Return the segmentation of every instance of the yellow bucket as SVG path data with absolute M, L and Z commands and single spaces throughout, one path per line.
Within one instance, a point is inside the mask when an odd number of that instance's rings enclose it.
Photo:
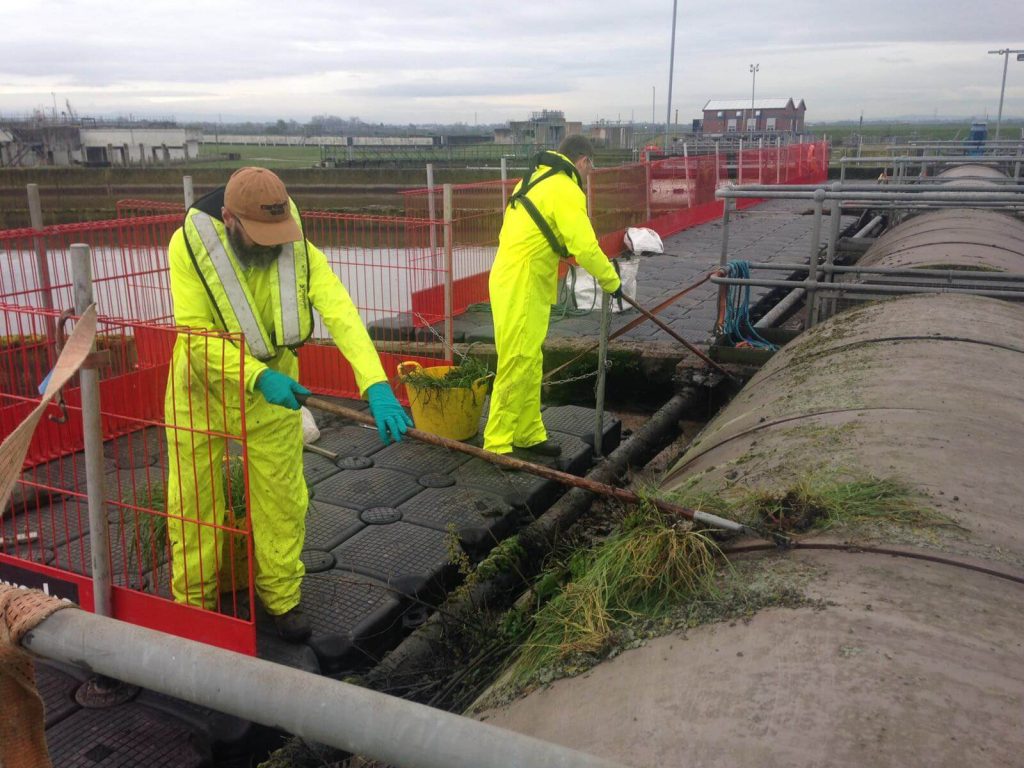
M 477 379 L 470 387 L 434 388 L 421 388 L 403 380 L 410 372 L 417 371 L 439 380 L 456 366 L 439 366 L 424 368 L 416 361 L 407 361 L 399 364 L 397 368 L 399 377 L 405 383 L 416 428 L 443 437 L 456 440 L 466 440 L 477 434 L 490 375 Z

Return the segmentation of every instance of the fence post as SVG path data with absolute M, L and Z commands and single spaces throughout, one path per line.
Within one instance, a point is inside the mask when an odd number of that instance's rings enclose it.
M 42 305 L 45 310 L 53 310 L 53 303 L 51 291 L 51 285 L 45 237 L 41 234 L 44 226 L 38 184 L 30 182 L 27 186 L 28 203 L 30 218 L 30 224 L 35 233 L 33 239 Z M 55 351 L 56 333 L 55 319 L 50 314 L 45 321 L 47 337 L 47 349 Z
M 192 207 L 194 200 L 194 196 L 193 181 L 191 175 L 187 175 L 183 177 L 184 202 L 186 210 Z
M 645 169 L 645 222 L 650 222 L 652 217 L 651 206 L 651 187 L 652 183 L 651 166 L 647 153 L 645 151 L 644 171 Z
M 742 186 L 743 180 L 743 139 L 739 138 L 739 147 L 737 155 L 737 183 Z
M 507 182 L 508 178 L 507 167 L 507 157 L 503 155 L 500 162 L 501 186 L 502 212 L 504 212 L 508 204 Z
M 824 189 L 819 188 L 814 191 L 814 216 L 811 243 L 808 275 L 810 284 L 807 288 L 805 330 L 813 326 L 815 322 L 815 312 L 816 287 L 818 280 L 818 257 L 820 246 L 824 198 L 826 194 Z
M 606 376 L 606 365 L 610 316 L 610 295 L 602 290 L 601 317 L 598 362 L 596 389 L 594 445 L 594 454 L 597 459 L 602 458 L 603 438 L 603 416 L 605 396 Z M 601 290 L 597 284 L 595 279 L 595 290 Z
M 685 141 L 683 145 L 684 153 L 684 175 L 685 185 L 687 192 L 687 207 L 692 209 L 693 203 L 693 193 L 696 187 L 696 178 L 692 189 L 690 185 L 689 172 L 688 146 Z
M 826 256 L 826 268 L 824 277 L 825 283 L 833 283 L 833 276 L 832 268 L 834 265 L 838 238 L 841 226 L 841 201 L 838 195 L 841 189 L 841 183 L 835 182 L 831 186 L 831 191 L 837 195 L 830 202 L 830 231 Z M 829 318 L 835 313 L 835 298 L 827 301 L 827 309 Z
M 720 149 L 719 142 L 715 140 L 715 188 L 717 189 L 720 178 Z
M 98 370 L 87 361 L 79 371 L 82 421 L 83 428 L 93 587 L 94 613 L 104 616 L 111 616 L 111 571 L 109 553 L 109 524 L 106 515 L 103 468 L 103 443 Z M 80 316 L 94 303 L 93 282 L 90 247 L 86 244 L 71 244 L 71 261 L 76 315 Z M 95 342 L 89 352 L 95 353 Z
M 730 197 L 726 197 L 723 202 L 722 233 L 723 231 L 720 258 L 720 267 L 724 274 L 728 259 L 728 245 L 730 214 L 730 206 L 735 200 Z M 728 286 L 724 285 L 720 285 L 718 290 L 717 305 L 716 324 L 723 314 L 727 297 Z
M 435 187 L 433 170 L 433 164 L 429 162 L 426 166 L 427 200 L 428 208 L 427 216 L 433 222 L 436 218 Z M 439 267 L 436 262 L 437 256 L 437 241 L 435 224 L 431 223 L 429 228 L 430 242 L 430 250 L 433 262 L 432 266 L 435 270 Z
M 446 360 L 451 361 L 453 357 L 453 216 L 453 205 L 452 186 L 449 182 L 443 185 L 444 254 L 444 335 L 446 350 Z

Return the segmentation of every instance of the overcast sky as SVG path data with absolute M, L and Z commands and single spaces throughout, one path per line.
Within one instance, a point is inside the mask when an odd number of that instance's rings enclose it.
M 69 102 L 79 114 L 240 120 L 286 118 L 304 122 L 317 113 L 360 118 L 369 122 L 503 122 L 542 109 L 562 109 L 571 120 L 665 120 L 667 104 L 672 0 L 378 0 L 374 2 L 302 0 L 189 2 L 185 0 L 0 0 L 0 115 L 15 116 Z M 921 115 L 996 116 L 1003 59 L 986 51 L 1006 47 L 1024 49 L 1024 0 L 790 0 L 696 3 L 679 1 L 672 103 L 683 123 L 697 116 L 708 98 L 750 99 L 750 63 L 758 63 L 757 96 L 805 98 L 808 121 Z M 1003 116 L 1024 115 L 1024 63 L 1011 56 Z

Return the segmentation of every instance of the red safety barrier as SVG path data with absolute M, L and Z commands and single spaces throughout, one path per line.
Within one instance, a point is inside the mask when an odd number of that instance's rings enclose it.
M 100 318 L 95 346 L 107 356 L 99 363 L 100 415 L 104 440 L 103 495 L 108 534 L 113 618 L 254 655 L 256 629 L 248 606 L 253 605 L 252 544 L 249 521 L 248 462 L 242 385 L 224 375 L 225 360 L 242 366 L 242 339 L 176 328 Z M 0 580 L 38 588 L 77 603 L 87 610 L 93 609 L 92 558 L 79 384 L 77 376 L 65 387 L 62 404 L 52 404 L 34 433 L 23 473 L 7 508 L 0 515 Z M 57 312 L 0 303 L 5 342 L 0 355 L 0 433 L 6 437 L 39 402 L 37 386 L 57 358 L 57 338 L 47 339 L 57 321 Z M 170 349 L 177 342 L 191 349 L 192 380 L 203 383 L 183 392 L 167 386 Z M 198 521 L 190 510 L 211 508 L 198 497 L 210 483 L 220 483 L 226 503 L 223 518 Z M 183 547 L 175 561 L 170 540 L 185 530 L 198 541 L 208 541 L 213 560 L 203 563 L 200 548 Z M 180 590 L 207 583 L 207 606 L 195 597 L 191 604 L 175 601 L 171 579 L 177 574 Z M 164 408 L 188 414 L 169 424 Z M 168 440 L 187 447 L 186 451 L 167 451 Z M 179 492 L 169 494 L 172 478 Z
M 414 360 L 428 366 L 451 360 L 451 351 L 438 344 L 431 353 L 424 353 L 421 342 L 443 340 L 445 270 L 442 248 L 435 244 L 444 240 L 437 222 L 413 218 L 380 217 L 312 211 L 302 214 L 306 237 L 323 251 L 352 298 L 369 333 L 376 343 L 383 367 L 400 398 L 407 402 L 403 388 L 395 382 L 397 365 L 406 360 Z M 312 341 L 299 350 L 301 381 L 319 393 L 358 398 L 360 394 L 351 368 L 334 345 L 318 316 Z
M 471 305 L 488 301 L 487 280 L 496 251 L 504 208 L 515 183 L 498 181 L 452 185 L 450 246 L 452 270 L 452 315 L 463 314 Z M 445 265 L 447 257 L 444 215 L 443 187 L 437 185 L 431 194 L 427 188 L 402 191 L 406 216 L 428 220 L 430 228 L 430 249 L 425 256 L 432 263 L 442 265 L 434 283 L 421 285 L 414 295 L 417 315 L 430 316 L 430 308 L 443 308 Z

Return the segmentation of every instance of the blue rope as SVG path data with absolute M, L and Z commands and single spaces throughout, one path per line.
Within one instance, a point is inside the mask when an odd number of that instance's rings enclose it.
M 750 322 L 749 311 L 750 285 L 729 285 L 727 290 L 726 311 L 722 332 L 734 345 L 745 343 L 754 348 L 776 351 L 778 346 L 761 337 Z M 745 260 L 730 260 L 726 266 L 726 276 L 731 278 L 750 279 L 750 262 Z

